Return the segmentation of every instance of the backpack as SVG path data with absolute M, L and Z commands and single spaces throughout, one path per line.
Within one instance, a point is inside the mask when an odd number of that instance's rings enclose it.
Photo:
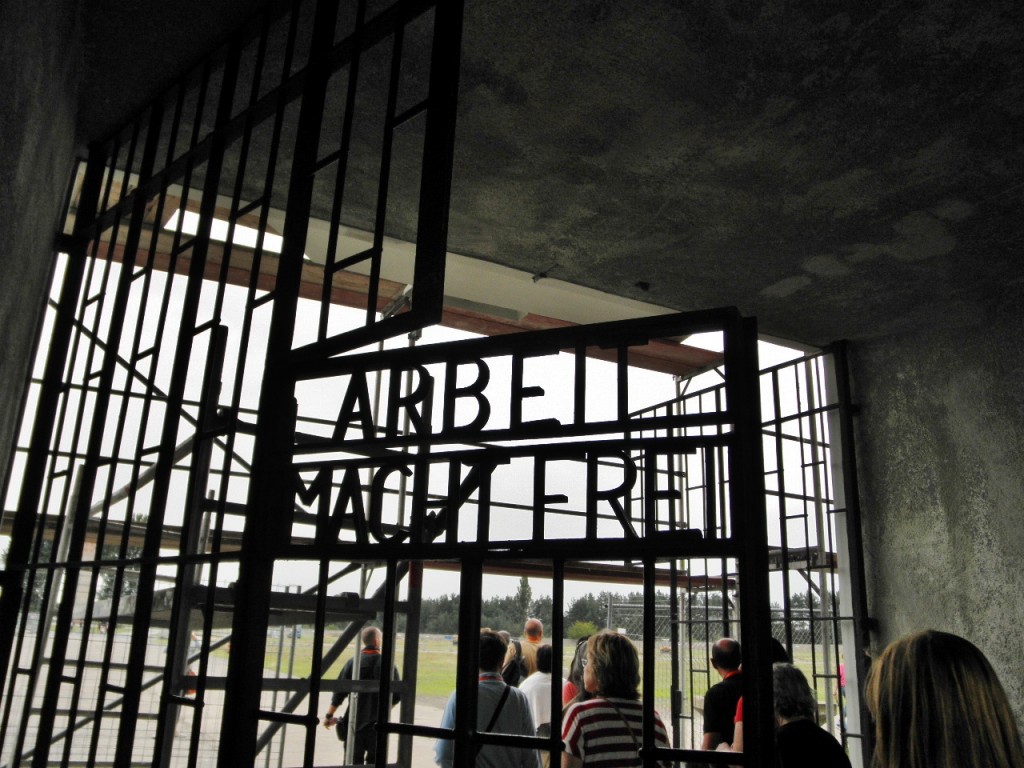
M 527 678 L 527 672 L 525 662 L 522 655 L 522 650 L 521 641 L 514 638 L 511 642 L 515 649 L 515 657 L 508 662 L 503 668 L 501 672 L 503 680 L 510 686 L 517 687 L 523 679 Z

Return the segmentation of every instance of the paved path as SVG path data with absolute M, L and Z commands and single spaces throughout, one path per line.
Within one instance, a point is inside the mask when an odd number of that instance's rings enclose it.
M 317 734 L 313 766 L 323 767 L 343 765 L 343 747 L 333 732 L 320 727 Z M 434 739 L 414 738 L 413 743 L 413 756 L 411 768 L 433 768 L 435 764 L 433 758 Z M 416 704 L 416 724 L 435 726 L 440 725 L 443 709 L 425 704 Z M 296 744 L 297 750 L 288 749 L 283 766 L 302 766 L 302 755 L 301 744 Z M 392 737 L 389 753 L 389 759 L 393 764 L 397 757 L 397 737 Z M 293 762 L 288 761 L 292 754 L 295 758 Z

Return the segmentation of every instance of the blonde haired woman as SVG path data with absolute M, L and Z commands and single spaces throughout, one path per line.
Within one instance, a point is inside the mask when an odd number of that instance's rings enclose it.
M 596 765 L 623 767 L 641 765 L 639 753 L 643 737 L 643 708 L 639 698 L 639 658 L 635 646 L 627 637 L 606 630 L 589 637 L 583 668 L 583 685 L 593 698 L 573 703 L 564 711 L 562 737 L 565 747 L 562 768 Z M 655 744 L 660 747 L 668 747 L 667 731 L 659 715 L 654 712 Z
M 986 658 L 972 643 L 958 636 L 933 629 L 892 642 L 873 664 L 866 685 L 866 701 L 875 723 L 875 767 L 880 768 L 1024 768 L 1024 751 L 1013 713 L 996 674 Z

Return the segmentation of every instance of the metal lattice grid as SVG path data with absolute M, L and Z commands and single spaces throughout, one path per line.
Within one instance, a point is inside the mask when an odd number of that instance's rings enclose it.
M 692 589 L 694 576 L 678 563 L 721 563 L 720 587 L 741 592 L 743 636 L 767 638 L 770 627 L 753 323 L 726 309 L 414 349 L 383 342 L 440 318 L 461 5 L 453 2 L 339 5 L 325 0 L 274 5 L 104 145 L 94 147 L 75 187 L 33 389 L 34 430 L 19 448 L 3 522 L 11 542 L 8 570 L 25 575 L 27 590 L 8 589 L 0 599 L 4 759 L 42 764 L 248 764 L 317 763 L 318 718 L 333 667 L 368 620 L 384 625 L 386 665 L 401 657 L 403 706 L 382 718 L 381 745 L 396 739 L 399 762 L 410 764 L 415 743 L 452 736 L 463 760 L 491 739 L 470 727 L 475 695 L 461 696 L 454 733 L 416 720 L 416 613 L 425 567 L 446 563 L 460 572 L 459 636 L 476 634 L 485 573 L 539 569 L 554 585 L 552 634 L 560 660 L 565 581 L 583 575 L 640 584 L 646 599 L 640 645 L 645 691 L 660 689 L 657 588 Z M 670 407 L 649 417 L 629 413 L 630 368 L 657 340 L 717 329 L 725 338 L 724 384 L 698 412 Z M 751 766 L 772 759 L 768 692 L 763 677 L 749 686 Z M 571 372 L 538 384 L 533 360 L 567 350 Z M 541 394 L 561 387 L 568 392 L 573 419 L 534 411 Z M 511 383 L 513 407 L 493 421 L 482 405 L 494 383 Z M 308 669 L 299 673 L 284 650 L 301 626 L 312 638 Z M 619 394 L 610 414 L 588 411 L 588 391 L 602 386 Z M 473 643 L 459 645 L 456 680 L 476 677 Z M 408 283 L 383 280 L 384 263 L 410 258 Z M 298 591 L 279 589 L 297 566 L 315 573 Z M 331 190 L 331 210 L 313 209 L 314 187 Z M 603 384 L 589 366 L 591 356 L 612 362 Z M 752 669 L 766 668 L 757 642 L 745 659 Z M 399 646 L 395 624 L 402 614 L 410 630 Z M 359 574 L 361 589 L 349 593 L 338 586 Z M 680 690 L 678 656 L 672 654 L 673 690 Z M 676 726 L 675 747 L 692 747 Z M 358 321 L 340 307 L 358 305 Z M 713 564 L 698 578 L 714 582 Z
M 349 206 L 385 211 L 403 168 L 388 169 L 387 144 L 418 118 L 401 139 L 404 167 L 418 154 L 432 158 L 416 176 L 432 186 L 428 205 L 445 207 L 452 100 L 432 93 L 430 84 L 375 71 L 386 60 L 402 60 L 406 73 L 435 71 L 442 85 L 458 52 L 458 15 L 426 3 L 399 3 L 389 7 L 299 2 L 273 5 L 108 142 L 91 148 L 89 164 L 76 178 L 47 318 L 27 413 L 35 422 L 33 435 L 19 446 L 2 523 L 11 540 L 8 567 L 24 569 L 28 590 L 7 590 L 3 596 L 4 758 L 50 763 L 170 764 L 205 760 L 202 745 L 218 739 L 226 666 L 220 663 L 235 605 L 227 583 L 236 579 L 255 447 L 255 411 L 266 373 L 267 333 L 277 303 L 295 293 L 281 284 L 285 264 L 332 301 L 356 285 L 364 299 L 364 333 L 386 335 L 374 328 L 381 291 L 374 264 L 386 257 L 380 226 L 363 274 L 335 269 L 353 240 L 338 238 L 340 212 L 328 223 L 336 267 L 303 264 L 303 250 L 309 211 L 300 213 L 304 155 L 314 121 L 335 125 L 335 148 L 317 170 L 345 183 L 340 167 L 380 167 L 380 181 L 367 197 L 350 195 Z M 403 323 L 410 326 L 438 305 L 430 290 L 438 271 L 421 262 L 420 272 L 429 273 Z M 338 107 L 347 114 L 331 114 L 324 108 L 324 82 L 337 72 L 335 94 L 377 81 Z M 443 242 L 428 230 L 444 217 L 427 213 L 421 248 L 443 256 Z M 368 61 L 361 82 L 353 74 L 365 52 Z M 319 340 L 338 330 L 323 322 Z
M 844 349 L 839 348 L 765 368 L 760 376 L 771 601 L 772 636 L 783 644 L 792 660 L 804 671 L 817 695 L 820 722 L 846 746 L 855 765 L 862 765 L 872 749 L 861 724 L 868 723 L 857 681 L 863 679 L 866 626 L 858 520 L 855 504 L 848 505 L 842 480 L 853 475 L 844 461 L 851 451 L 847 424 L 849 405 L 843 392 Z M 720 637 L 737 636 L 741 612 L 736 564 L 727 560 L 688 560 L 679 566 L 692 581 L 662 611 L 675 607 L 680 625 L 678 654 L 684 671 L 674 716 L 691 744 L 701 740 L 701 694 L 719 679 L 709 665 L 711 645 Z M 714 476 L 725 464 L 721 457 L 697 459 L 686 455 L 679 466 L 659 469 L 675 476 L 683 489 L 677 514 L 685 525 L 692 515 L 708 521 L 715 531 L 728 536 L 727 477 Z M 696 413 L 720 407 L 726 390 L 711 374 L 681 382 L 679 397 L 654 409 Z

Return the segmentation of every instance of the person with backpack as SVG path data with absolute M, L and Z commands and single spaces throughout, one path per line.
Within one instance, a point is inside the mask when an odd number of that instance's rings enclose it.
M 497 631 L 482 629 L 480 635 L 476 731 L 484 733 L 496 733 L 529 736 L 535 736 L 535 727 L 527 698 L 520 690 L 508 685 L 502 680 L 500 669 L 507 650 L 507 643 Z M 484 745 L 477 750 L 475 768 L 541 768 L 537 749 L 510 747 L 495 745 Z M 451 739 L 438 739 L 435 746 L 435 762 L 442 768 L 454 768 L 455 746 Z M 452 692 L 448 701 L 440 724 L 441 728 L 455 729 L 456 692 Z
M 517 687 L 528 675 L 521 640 L 511 638 L 510 632 L 502 630 L 497 633 L 506 641 L 508 649 L 502 666 L 501 673 L 503 679 L 507 685 Z

